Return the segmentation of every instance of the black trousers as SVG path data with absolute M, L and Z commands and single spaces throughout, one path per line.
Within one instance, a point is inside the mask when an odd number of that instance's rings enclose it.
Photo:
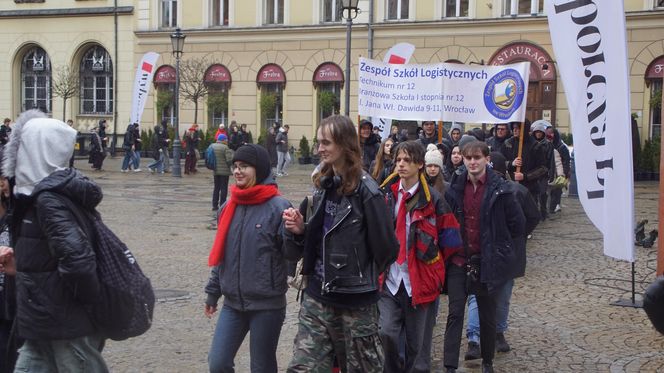
M 550 192 L 551 196 L 549 206 L 549 212 L 552 213 L 554 212 L 556 205 L 560 204 L 563 191 L 563 189 L 561 188 L 552 188 Z
M 227 196 L 229 179 L 229 175 L 214 175 L 214 186 L 212 198 L 212 206 L 215 210 L 225 203 Z
M 458 368 L 461 342 L 467 297 L 466 288 L 466 276 L 465 269 L 454 264 L 450 263 L 447 267 L 446 274 L 446 279 L 448 291 L 449 309 L 444 341 L 444 363 L 445 367 Z M 495 295 L 486 293 L 481 295 L 476 295 L 480 322 L 480 341 L 482 360 L 483 363 L 492 363 L 495 353 L 496 323 L 496 304 Z

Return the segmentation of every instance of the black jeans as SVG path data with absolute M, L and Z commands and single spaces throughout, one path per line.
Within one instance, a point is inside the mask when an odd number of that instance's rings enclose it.
M 563 192 L 563 188 L 552 188 L 550 192 L 551 197 L 550 195 L 549 212 L 553 213 L 557 205 L 561 203 L 561 197 Z
M 229 177 L 228 175 L 214 175 L 214 188 L 212 198 L 212 206 L 215 210 L 225 203 L 227 196 Z
M 447 266 L 446 279 L 448 291 L 449 309 L 444 341 L 444 363 L 445 367 L 458 368 L 461 340 L 462 336 L 466 302 L 468 294 L 466 292 L 466 274 L 465 269 L 451 263 Z M 480 322 L 480 341 L 482 360 L 483 363 L 492 363 L 495 353 L 496 323 L 496 305 L 495 294 L 476 295 Z

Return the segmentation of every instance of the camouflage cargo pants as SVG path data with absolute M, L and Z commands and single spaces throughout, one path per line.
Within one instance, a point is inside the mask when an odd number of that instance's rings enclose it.
M 287 372 L 294 373 L 298 372 L 327 373 L 331 372 L 333 360 L 336 356 L 342 371 L 348 373 L 378 373 L 383 371 L 384 355 L 378 332 L 378 310 L 376 304 L 355 309 L 343 309 L 328 306 L 318 302 L 305 294 L 299 314 L 298 330 L 294 343 L 294 355 Z

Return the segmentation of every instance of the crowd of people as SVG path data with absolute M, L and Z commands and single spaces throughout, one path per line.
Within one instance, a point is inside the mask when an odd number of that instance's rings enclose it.
M 269 149 L 240 137 L 240 129 L 231 125 L 230 136 L 221 125 L 209 150 L 214 154 L 215 189 L 212 204 L 218 215 L 217 230 L 207 262 L 211 269 L 203 312 L 208 317 L 219 314 L 208 356 L 209 372 L 233 372 L 235 355 L 249 332 L 251 372 L 277 372 L 277 345 L 286 313 L 288 278 L 302 276 L 298 327 L 287 372 L 332 372 L 335 367 L 344 372 L 430 372 L 432 348 L 442 348 L 445 372 L 455 372 L 459 365 L 464 319 L 468 318 L 466 360 L 482 358 L 482 373 L 492 373 L 495 353 L 511 350 L 505 336 L 514 279 L 525 275 L 527 238 L 546 215 L 560 212 L 560 197 L 555 192 L 569 176 L 569 153 L 556 130 L 545 120 L 522 124 L 497 124 L 488 135 L 478 128 L 465 133 L 457 124 L 439 141 L 435 122 L 424 122 L 417 140 L 396 128 L 382 141 L 369 121 L 361 121 L 358 132 L 349 117 L 334 115 L 321 121 L 315 136 L 320 163 L 312 173 L 312 193 L 296 209 L 280 194 L 276 177 L 285 173 L 284 156 L 277 155 L 276 173 Z M 92 244 L 62 199 L 67 198 L 82 208 L 92 210 L 101 201 L 101 189 L 69 165 L 77 132 L 62 122 L 32 111 L 22 114 L 2 147 L 0 186 L 0 346 L 0 372 L 29 371 L 108 372 L 101 354 L 105 340 L 86 313 L 86 305 L 99 293 Z M 166 123 L 161 123 L 155 147 L 163 154 L 148 167 L 163 172 L 168 144 Z M 443 346 L 432 345 L 432 332 L 445 299 L 448 309 Z M 125 135 L 126 154 L 122 165 L 129 167 L 138 139 L 132 124 Z M 274 128 L 274 145 L 278 145 L 289 130 Z M 226 199 L 229 175 L 235 180 Z M 83 360 L 86 367 L 73 365 Z
M 209 263 L 213 268 L 206 292 L 205 313 L 211 317 L 223 297 L 224 302 L 209 354 L 210 372 L 232 372 L 234 356 L 247 333 L 251 333 L 251 371 L 276 371 L 276 349 L 285 307 L 285 295 L 289 276 L 303 276 L 299 322 L 288 372 L 330 371 L 335 365 L 345 372 L 427 372 L 431 370 L 432 331 L 437 319 L 442 294 L 447 294 L 448 310 L 443 349 L 445 371 L 454 372 L 458 368 L 464 321 L 468 318 L 466 360 L 482 358 L 482 372 L 493 372 L 494 353 L 510 351 L 506 336 L 513 280 L 525 274 L 527 238 L 542 219 L 561 210 L 558 190 L 565 186 L 570 171 L 570 153 L 555 129 L 547 121 L 525 122 L 522 153 L 518 151 L 521 134 L 521 123 L 497 124 L 488 134 L 478 128 L 464 133 L 462 126 L 455 123 L 440 141 L 435 122 L 423 122 L 417 139 L 408 139 L 408 133 L 395 126 L 383 141 L 373 123 L 362 119 L 357 131 L 348 117 L 332 116 L 321 121 L 316 138 L 320 163 L 312 175 L 313 193 L 296 208 L 276 209 L 277 197 L 256 201 L 264 189 L 278 188 L 273 177 L 283 173 L 283 155 L 277 157 L 277 175 L 270 174 L 270 149 L 240 147 L 232 159 L 231 168 L 234 178 L 253 182 L 232 185 L 230 201 L 223 207 Z M 261 234 L 245 234 L 256 215 L 262 215 Z M 272 134 L 277 145 L 288 130 L 275 127 Z M 263 248 L 241 252 L 238 247 Z M 242 279 L 250 274 L 252 281 Z

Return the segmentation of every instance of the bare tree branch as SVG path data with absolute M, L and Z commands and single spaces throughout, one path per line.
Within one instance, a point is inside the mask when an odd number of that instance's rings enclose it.
M 66 112 L 66 104 L 67 100 L 74 97 L 79 94 L 80 86 L 80 81 L 78 69 L 74 69 L 68 66 L 64 66 L 57 69 L 52 79 L 52 94 L 53 96 L 62 98 L 63 102 L 63 121 L 65 120 Z
M 194 122 L 197 123 L 198 109 L 198 104 L 200 100 L 209 94 L 209 88 L 205 83 L 205 73 L 209 65 L 208 60 L 204 57 L 200 58 L 193 58 L 183 61 L 180 66 L 180 94 L 184 99 L 193 103 L 195 108 L 194 118 Z

